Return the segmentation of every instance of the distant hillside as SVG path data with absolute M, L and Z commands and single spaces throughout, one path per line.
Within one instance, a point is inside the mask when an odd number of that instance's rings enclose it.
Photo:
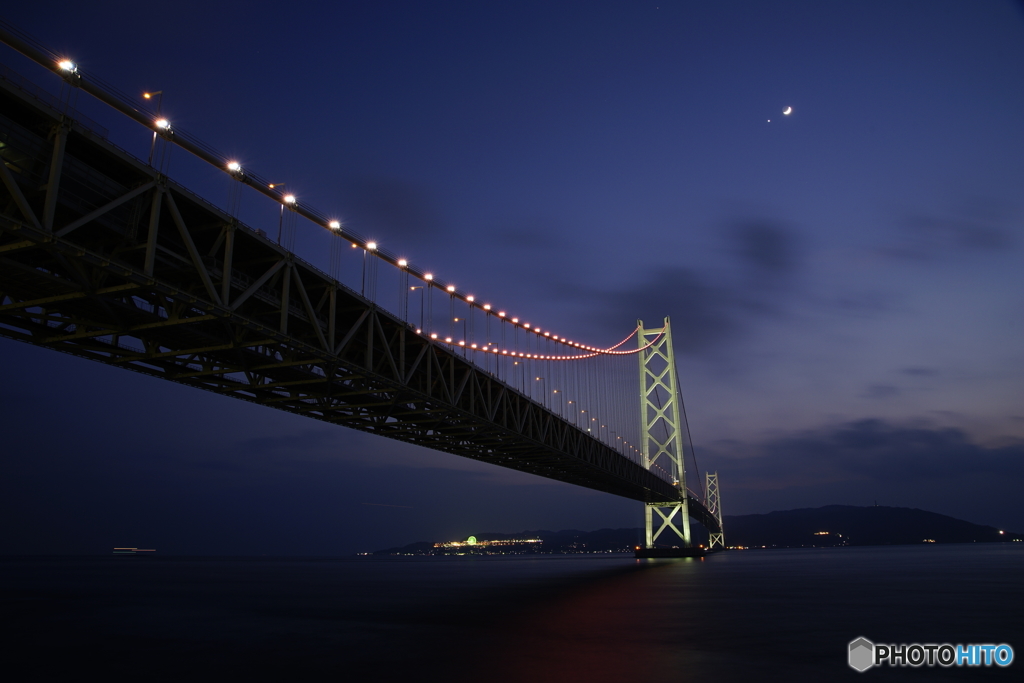
M 819 508 L 781 511 L 758 515 L 726 516 L 724 523 L 727 544 L 731 546 L 804 547 L 827 547 L 849 545 L 890 545 L 919 544 L 924 542 L 947 543 L 996 542 L 1023 539 L 1022 535 L 972 523 L 924 510 L 883 506 L 863 507 L 833 505 Z
M 968 522 L 943 515 L 917 509 L 880 506 L 864 507 L 832 505 L 819 508 L 791 510 L 754 515 L 725 516 L 724 525 L 727 544 L 732 547 L 820 547 L 918 544 L 927 542 L 954 543 L 1024 541 L 1024 535 Z M 635 545 L 643 542 L 644 529 L 605 529 L 589 532 L 574 530 L 553 531 L 541 530 L 520 532 L 515 534 L 481 533 L 475 536 L 480 541 L 507 541 L 511 539 L 541 539 L 543 543 L 502 546 L 486 545 L 441 550 L 434 547 L 434 542 L 422 542 L 376 551 L 374 555 L 413 554 L 418 555 L 464 553 L 483 554 L 631 552 Z M 694 543 L 707 543 L 707 535 L 699 525 L 693 525 Z

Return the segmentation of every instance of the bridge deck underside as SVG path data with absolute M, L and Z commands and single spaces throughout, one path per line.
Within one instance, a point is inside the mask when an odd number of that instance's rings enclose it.
M 645 502 L 679 501 L 679 490 L 454 352 L 416 333 L 413 328 L 75 122 L 0 79 L 0 286 L 0 335 L 321 420 Z M 691 497 L 691 515 L 713 521 L 701 502 Z

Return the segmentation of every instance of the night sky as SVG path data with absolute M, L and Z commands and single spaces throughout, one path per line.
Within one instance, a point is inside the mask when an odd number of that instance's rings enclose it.
M 680 2 L 334 3 L 180 2 L 18 3 L 1 17 L 128 94 L 163 89 L 162 111 L 178 129 L 186 130 L 393 251 L 543 327 L 603 347 L 620 341 L 641 317 L 650 326 L 671 315 L 682 387 L 700 468 L 719 471 L 727 515 L 836 504 L 916 507 L 1024 532 L 1024 21 L 1022 4 L 1010 2 Z M 641 504 L 328 425 L 0 338 L 0 502 L 2 553 L 103 553 L 120 544 L 188 554 L 341 554 L 492 531 L 641 526 Z M 228 202 L 230 179 L 178 150 L 171 151 L 168 174 L 219 205 Z M 110 129 L 111 140 L 145 159 L 151 133 L 80 94 L 75 106 Z M 249 192 L 242 197 L 241 218 L 254 227 L 276 230 L 278 206 Z M 300 221 L 295 251 L 326 269 L 328 234 Z M 61 81 L 2 45 L 0 61 L 56 92 Z

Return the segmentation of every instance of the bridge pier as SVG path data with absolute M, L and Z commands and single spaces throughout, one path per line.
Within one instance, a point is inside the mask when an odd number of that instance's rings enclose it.
M 663 557 L 691 557 L 704 555 L 704 549 L 700 547 L 693 548 L 690 536 L 689 516 L 689 501 L 685 497 L 681 502 L 667 503 L 645 503 L 645 546 L 635 550 L 635 558 Z M 675 537 L 667 533 L 668 541 L 677 545 L 669 547 L 656 547 L 655 543 L 666 530 L 674 533 Z M 655 530 L 656 515 L 660 522 Z
M 702 547 L 674 547 L 636 548 L 634 555 L 636 559 L 667 558 L 704 557 L 708 551 Z
M 646 547 L 652 548 L 661 534 L 667 530 L 673 531 L 679 541 L 673 540 L 673 542 L 679 542 L 686 547 L 691 546 L 688 502 L 685 498 L 682 502 L 670 504 L 660 503 L 653 503 L 645 504 L 645 533 Z M 655 514 L 661 519 L 658 529 L 654 530 Z

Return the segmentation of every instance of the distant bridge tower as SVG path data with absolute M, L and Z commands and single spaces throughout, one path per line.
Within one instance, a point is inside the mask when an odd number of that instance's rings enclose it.
M 708 472 L 706 475 L 706 486 L 705 490 L 706 494 L 706 506 L 710 512 L 718 522 L 718 532 L 711 530 L 709 534 L 709 550 L 724 550 L 724 529 L 717 472 L 713 473 Z
M 645 503 L 646 548 L 651 548 L 664 531 L 671 530 L 677 536 L 683 547 L 691 547 L 689 504 L 686 490 L 682 423 L 680 419 L 680 402 L 669 318 L 665 317 L 663 328 L 645 329 L 642 321 L 638 320 L 638 334 L 641 396 L 640 409 L 643 466 L 648 469 L 657 467 L 671 474 L 680 494 L 677 500 Z M 661 521 L 656 531 L 653 524 L 655 513 Z

